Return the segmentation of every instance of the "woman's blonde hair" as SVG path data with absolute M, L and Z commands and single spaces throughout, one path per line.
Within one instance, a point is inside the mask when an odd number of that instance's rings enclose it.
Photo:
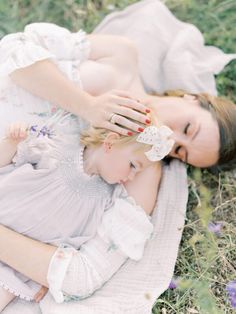
M 219 156 L 218 161 L 216 166 L 220 166 L 223 169 L 229 169 L 235 166 L 236 156 L 236 107 L 234 103 L 224 98 L 211 95 L 205 93 L 201 93 L 197 94 L 187 93 L 181 90 L 174 91 L 166 91 L 163 96 L 169 96 L 182 97 L 187 94 L 191 95 L 196 97 L 201 107 L 209 111 L 218 124 L 220 136 L 220 143 Z

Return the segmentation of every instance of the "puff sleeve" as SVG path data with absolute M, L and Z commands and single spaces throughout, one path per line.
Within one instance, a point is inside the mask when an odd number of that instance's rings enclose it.
M 145 245 L 152 233 L 153 227 L 148 217 L 141 207 L 131 203 L 129 199 L 118 198 L 111 207 L 106 211 L 98 228 L 96 236 L 81 246 L 80 251 L 70 247 L 58 248 L 51 261 L 48 272 L 48 281 L 50 291 L 57 303 L 70 300 L 79 300 L 90 296 L 93 292 L 101 287 L 106 281 L 110 279 L 128 258 L 138 261 L 142 258 Z
M 41 60 L 50 59 L 56 63 L 57 61 L 78 60 L 83 61 L 88 57 L 90 50 L 90 45 L 85 33 L 81 30 L 75 33 L 73 33 L 66 29 L 57 25 L 48 23 L 34 23 L 26 26 L 23 32 L 6 35 L 0 42 L 0 77 L 7 76 L 15 70 L 29 66 Z

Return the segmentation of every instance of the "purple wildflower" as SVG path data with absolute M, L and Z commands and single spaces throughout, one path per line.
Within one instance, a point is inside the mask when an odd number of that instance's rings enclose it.
M 177 288 L 178 284 L 178 282 L 177 278 L 172 278 L 172 279 L 169 285 L 168 289 L 172 289 L 172 290 Z
M 38 136 L 42 135 L 43 136 L 48 136 L 50 138 L 52 135 L 52 133 L 50 129 L 45 126 L 43 126 L 39 131 L 39 132 Z
M 32 132 L 36 132 L 37 131 L 37 127 L 39 126 L 36 125 L 34 125 L 30 127 L 30 131 Z
M 226 289 L 228 293 L 230 302 L 231 302 L 231 306 L 236 309 L 236 280 L 229 282 L 226 287 Z
M 208 230 L 218 236 L 222 235 L 221 234 L 221 229 L 223 224 L 219 222 L 213 223 L 214 222 L 209 222 L 208 226 Z

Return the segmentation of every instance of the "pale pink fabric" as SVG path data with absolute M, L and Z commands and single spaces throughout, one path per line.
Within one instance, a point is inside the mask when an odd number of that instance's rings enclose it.
M 227 63 L 236 58 L 236 53 L 232 54 L 226 54 L 218 48 L 211 46 L 205 46 L 203 36 L 199 30 L 194 25 L 182 22 L 175 17 L 161 1 L 157 0 L 143 0 L 129 6 L 123 11 L 110 14 L 102 21 L 94 31 L 95 33 L 114 34 L 125 36 L 129 38 L 135 42 L 138 48 L 139 56 L 140 70 L 145 87 L 149 91 L 161 92 L 172 89 L 183 89 L 192 93 L 207 92 L 213 94 L 217 94 L 214 75 L 219 73 Z

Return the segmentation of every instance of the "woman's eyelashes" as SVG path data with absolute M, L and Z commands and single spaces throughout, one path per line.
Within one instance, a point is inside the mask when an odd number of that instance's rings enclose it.
M 178 145 L 175 149 L 175 153 L 177 156 L 181 148 L 180 144 L 179 147 Z
M 180 159 L 184 159 L 183 153 L 182 152 L 182 148 L 184 148 L 180 145 L 179 145 L 177 146 L 176 146 L 175 150 L 175 154 L 178 155 L 179 155 Z M 183 132 L 186 136 L 189 132 L 189 129 L 191 125 L 189 121 L 184 128 Z

